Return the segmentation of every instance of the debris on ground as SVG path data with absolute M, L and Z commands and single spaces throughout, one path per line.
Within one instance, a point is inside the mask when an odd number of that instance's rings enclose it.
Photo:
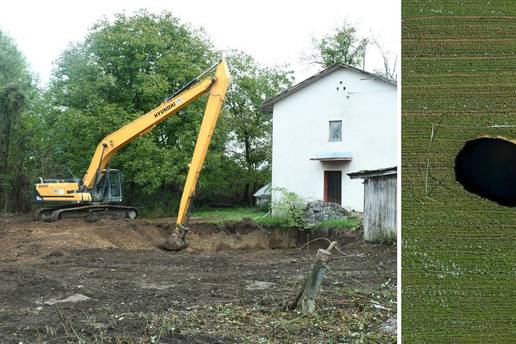
M 52 305 L 62 303 L 75 303 L 83 301 L 91 300 L 91 298 L 87 296 L 80 294 L 74 294 L 64 298 L 59 299 L 57 298 L 52 298 L 48 300 L 43 302 L 46 305 Z
M 396 316 L 394 316 L 390 318 L 382 325 L 381 330 L 392 335 L 396 335 L 397 331 L 397 320 Z
M 275 283 L 263 281 L 249 281 L 248 285 L 246 286 L 246 290 L 261 290 L 268 289 L 276 285 L 275 284 Z
M 327 272 L 319 294 L 315 318 L 300 315 L 300 311 L 285 311 L 285 306 L 300 288 L 318 246 L 318 241 L 301 250 L 285 245 L 249 247 L 250 240 L 288 233 L 284 228 L 273 231 L 243 229 L 234 224 L 218 231 L 217 226 L 195 223 L 190 226 L 189 240 L 195 251 L 172 253 L 159 250 L 153 243 L 169 235 L 168 225 L 174 219 L 119 221 L 103 219 L 91 224 L 74 218 L 52 223 L 33 222 L 30 218 L 14 217 L 6 221 L 0 217 L 0 281 L 1 306 L 0 311 L 0 339 L 10 343 L 77 342 L 94 342 L 100 338 L 106 343 L 290 343 L 396 343 L 396 335 L 384 331 L 382 327 L 396 313 L 396 286 L 389 282 L 396 279 L 396 250 L 393 246 L 369 244 L 357 239 L 344 241 L 345 237 L 338 237 L 339 247 L 345 254 L 334 252 L 331 269 Z M 229 246 L 214 248 L 214 241 L 233 240 Z M 371 300 L 383 305 L 385 309 L 373 307 Z M 304 232 L 298 239 L 309 240 Z M 297 248 L 304 243 L 294 241 Z

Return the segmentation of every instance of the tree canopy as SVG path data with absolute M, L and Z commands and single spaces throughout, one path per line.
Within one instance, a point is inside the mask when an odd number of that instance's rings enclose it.
M 27 146 L 27 135 L 26 120 L 29 100 L 35 96 L 35 89 L 32 82 L 32 77 L 28 69 L 24 58 L 12 40 L 6 35 L 0 31 L 0 204 L 2 212 L 7 212 L 19 209 L 27 209 L 26 188 L 29 183 L 27 176 L 28 168 L 24 153 Z
M 365 51 L 369 43 L 368 39 L 359 37 L 356 28 L 345 22 L 332 33 L 321 38 L 313 38 L 313 45 L 316 52 L 308 58 L 312 62 L 327 67 L 339 63 L 358 67 L 362 66 Z
M 271 177 L 272 139 L 272 114 L 262 112 L 258 109 L 264 101 L 276 95 L 291 85 L 293 81 L 292 72 L 279 68 L 262 67 L 248 54 L 237 51 L 227 52 L 233 82 L 230 87 L 226 101 L 227 112 L 226 117 L 231 124 L 231 128 L 228 145 L 229 149 L 229 154 L 239 166 L 243 173 L 240 178 L 244 181 L 243 201 L 249 204 L 253 193 L 259 188 L 270 181 Z

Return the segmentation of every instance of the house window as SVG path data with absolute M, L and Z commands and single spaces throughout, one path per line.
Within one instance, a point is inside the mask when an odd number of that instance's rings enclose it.
M 343 121 L 340 120 L 336 121 L 329 121 L 329 141 L 332 142 L 342 141 L 342 122 Z

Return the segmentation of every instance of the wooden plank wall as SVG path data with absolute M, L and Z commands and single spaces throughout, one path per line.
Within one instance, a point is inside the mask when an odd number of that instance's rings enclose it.
M 363 222 L 364 226 L 364 240 L 372 242 L 379 242 L 392 241 L 396 239 L 396 174 L 391 175 L 366 178 L 364 181 L 364 218 Z

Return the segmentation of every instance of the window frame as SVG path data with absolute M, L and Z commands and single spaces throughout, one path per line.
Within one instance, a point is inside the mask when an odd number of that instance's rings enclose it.
M 328 141 L 331 142 L 342 142 L 342 120 L 331 120 L 327 123 L 329 123 L 329 134 Z M 332 136 L 332 124 L 334 123 L 340 123 L 340 128 L 339 135 L 338 139 L 334 139 Z

